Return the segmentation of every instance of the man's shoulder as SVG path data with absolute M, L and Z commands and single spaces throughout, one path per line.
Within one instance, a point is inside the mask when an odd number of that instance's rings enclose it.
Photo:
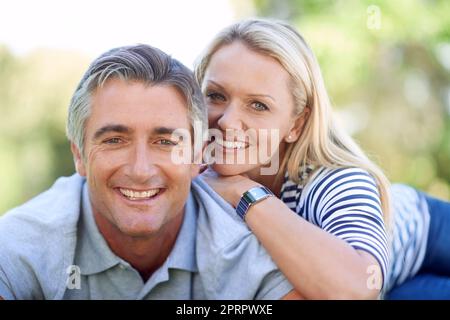
M 199 236 L 208 238 L 203 240 L 208 241 L 208 245 L 214 244 L 219 249 L 224 249 L 233 245 L 234 243 L 252 235 L 246 224 L 240 219 L 236 213 L 234 208 L 222 198 L 199 176 L 192 183 L 192 192 L 199 207 L 197 214 L 197 225 Z
M 293 288 L 279 271 L 269 255 L 255 236 L 248 228 L 246 224 L 237 216 L 233 207 L 227 203 L 216 193 L 199 177 L 192 182 L 192 192 L 197 201 L 198 206 L 197 215 L 197 223 L 196 256 L 200 276 L 204 285 L 206 296 L 210 299 L 279 299 Z
M 51 188 L 24 204 L 11 210 L 0 218 L 0 264 L 2 281 L 9 283 L 10 289 L 17 298 L 51 298 L 55 296 L 60 282 L 65 273 L 66 266 L 72 264 L 75 247 L 77 223 L 79 218 L 81 194 L 84 179 L 76 174 L 70 177 L 59 178 Z
M 76 174 L 69 177 L 62 177 L 56 180 L 52 187 L 22 205 L 12 209 L 4 214 L 0 219 L 0 239 L 4 234 L 6 237 L 3 241 L 11 239 L 11 236 L 18 236 L 28 239 L 36 232 L 41 235 L 45 235 L 45 233 L 57 230 L 67 232 L 71 232 L 76 225 L 80 211 L 81 193 L 85 179 Z M 1 231 L 6 231 L 6 235 Z

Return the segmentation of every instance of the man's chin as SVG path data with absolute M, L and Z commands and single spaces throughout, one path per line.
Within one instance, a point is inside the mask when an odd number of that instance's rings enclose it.
M 123 224 L 119 226 L 118 227 L 118 228 L 122 234 L 128 237 L 137 238 L 149 238 L 159 234 L 158 233 L 161 231 L 161 224 L 156 224 L 142 223 L 138 226 Z

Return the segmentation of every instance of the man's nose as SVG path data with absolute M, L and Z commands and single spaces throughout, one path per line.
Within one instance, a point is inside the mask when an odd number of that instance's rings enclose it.
M 135 182 L 140 183 L 145 183 L 153 176 L 157 173 L 157 166 L 155 161 L 155 157 L 149 147 L 146 143 L 141 143 L 136 145 L 133 149 L 133 154 L 131 154 L 129 175 Z

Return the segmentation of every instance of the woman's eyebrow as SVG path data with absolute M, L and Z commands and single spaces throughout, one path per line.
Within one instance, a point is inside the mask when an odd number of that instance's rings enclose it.
M 218 83 L 212 80 L 208 80 L 207 82 L 212 84 L 222 90 L 225 90 L 225 88 Z
M 250 97 L 263 97 L 268 98 L 274 101 L 275 103 L 276 101 L 276 99 L 270 95 L 266 94 L 249 94 Z
M 265 97 L 270 99 L 276 102 L 276 100 L 273 96 L 266 94 L 250 94 L 247 96 L 254 97 Z M 215 81 L 213 80 L 208 80 L 207 82 L 212 84 L 222 90 L 225 91 L 225 88 Z

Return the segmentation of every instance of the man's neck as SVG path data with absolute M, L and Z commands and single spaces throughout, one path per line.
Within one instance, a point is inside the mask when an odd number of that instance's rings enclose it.
M 104 217 L 94 211 L 94 218 L 100 232 L 105 239 L 111 250 L 118 256 L 129 263 L 139 272 L 144 281 L 147 281 L 156 270 L 162 265 L 169 255 L 173 248 L 183 221 L 184 213 L 179 214 L 171 221 L 166 224 L 157 234 L 146 237 L 134 237 L 124 234 L 112 224 Z

